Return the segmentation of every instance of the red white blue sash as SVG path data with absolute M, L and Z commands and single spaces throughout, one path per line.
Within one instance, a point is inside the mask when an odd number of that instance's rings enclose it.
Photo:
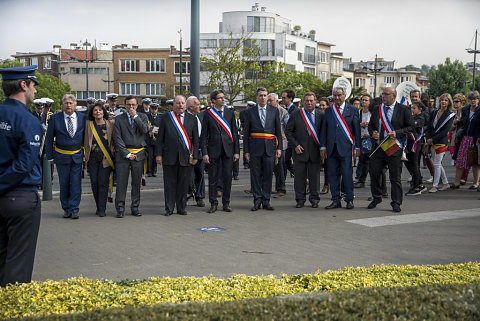
M 167 114 L 169 114 L 171 121 L 172 119 L 173 124 L 177 131 L 182 141 L 184 146 L 190 154 L 192 154 L 191 149 L 191 143 L 184 127 L 181 122 L 179 117 L 175 112 L 171 111 Z
M 230 126 L 223 116 L 220 114 L 216 108 L 210 108 L 208 111 L 208 112 L 213 118 L 227 133 L 231 139 L 232 143 L 233 142 L 233 138 L 232 133 Z
M 424 129 L 423 127 L 420 134 L 416 139 L 413 134 L 414 133 L 410 133 L 410 136 L 413 141 L 412 150 L 412 152 L 416 152 L 417 148 L 417 143 L 420 141 L 424 134 Z
M 383 105 L 382 103 L 379 108 L 379 114 L 381 122 L 384 128 L 386 134 L 388 134 L 394 130 L 387 116 L 387 114 L 384 103 Z M 401 143 L 398 139 L 395 139 L 396 144 L 402 149 L 403 147 Z
M 346 137 L 351 143 L 353 146 L 354 144 L 354 139 L 352 134 L 348 126 L 347 125 L 345 120 L 341 114 L 339 108 L 335 103 L 332 109 L 334 116 L 337 122 L 337 123 Z
M 315 125 L 303 107 L 301 110 L 301 115 L 305 123 L 307 128 L 315 142 L 317 146 L 321 146 L 320 145 L 319 137 L 317 129 Z

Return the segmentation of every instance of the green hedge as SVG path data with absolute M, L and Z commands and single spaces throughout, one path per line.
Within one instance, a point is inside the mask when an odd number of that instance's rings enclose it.
M 290 320 L 294 321 L 305 320 L 480 320 L 480 283 L 475 284 L 453 284 L 445 285 L 441 284 L 412 287 L 371 288 L 357 290 L 339 291 L 328 293 L 312 293 L 305 295 L 244 300 L 233 302 L 209 303 L 165 304 L 151 306 L 129 307 L 106 310 L 91 311 L 77 314 L 55 315 L 36 318 L 26 318 L 26 320 L 69 320 L 73 321 L 92 320 L 230 320 L 234 321 L 243 320 L 253 321 L 258 320 Z
M 226 279 L 211 277 L 152 278 L 144 280 L 114 282 L 76 278 L 65 281 L 49 281 L 9 286 L 0 290 L 0 318 L 11 318 L 32 315 L 42 315 L 89 311 L 122 307 L 163 303 L 177 303 L 197 301 L 210 302 L 232 301 L 253 298 L 261 298 L 310 292 L 319 292 L 377 287 L 414 286 L 436 284 L 469 283 L 480 283 L 480 263 L 466 263 L 429 266 L 399 266 L 393 265 L 352 268 L 321 273 L 275 276 L 254 276 L 236 275 Z

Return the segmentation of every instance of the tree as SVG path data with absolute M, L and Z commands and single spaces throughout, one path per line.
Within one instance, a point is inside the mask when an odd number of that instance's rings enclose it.
M 210 89 L 220 88 L 224 90 L 226 99 L 231 106 L 237 101 L 239 96 L 251 83 L 251 79 L 247 79 L 247 74 L 254 75 L 261 78 L 270 72 L 275 70 L 277 65 L 275 62 L 269 63 L 262 63 L 260 60 L 261 50 L 255 39 L 250 39 L 246 36 L 243 36 L 239 39 L 234 39 L 231 33 L 228 39 L 220 42 L 219 47 L 214 50 L 211 56 L 203 57 L 201 59 L 204 70 L 210 73 L 207 84 Z
M 436 96 L 440 96 L 444 93 L 450 93 L 452 96 L 457 93 L 463 92 L 465 87 L 465 83 L 467 79 L 466 70 L 462 63 L 456 59 L 453 63 L 447 57 L 444 64 L 439 64 L 436 69 L 431 68 L 428 74 L 430 84 L 428 92 L 432 95 Z

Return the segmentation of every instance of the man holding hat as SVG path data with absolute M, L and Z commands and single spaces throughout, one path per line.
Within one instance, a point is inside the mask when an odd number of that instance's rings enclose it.
M 42 132 L 42 125 L 26 106 L 33 103 L 36 92 L 35 85 L 39 85 L 35 76 L 36 65 L 31 66 L 0 69 L 3 81 L 2 86 L 4 92 L 7 97 L 0 106 L 0 144 L 2 148 L 0 155 L 0 163 L 4 165 L 0 166 L 0 286 L 4 287 L 9 284 L 30 282 L 32 273 L 41 213 L 41 201 L 38 195 L 38 187 L 42 182 L 40 151 Z

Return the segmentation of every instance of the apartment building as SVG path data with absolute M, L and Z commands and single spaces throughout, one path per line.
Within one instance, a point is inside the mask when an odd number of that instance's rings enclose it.
M 16 52 L 12 57 L 18 60 L 26 66 L 31 65 L 38 65 L 38 71 L 42 74 L 53 75 L 51 76 L 59 77 L 58 53 L 54 52 Z

